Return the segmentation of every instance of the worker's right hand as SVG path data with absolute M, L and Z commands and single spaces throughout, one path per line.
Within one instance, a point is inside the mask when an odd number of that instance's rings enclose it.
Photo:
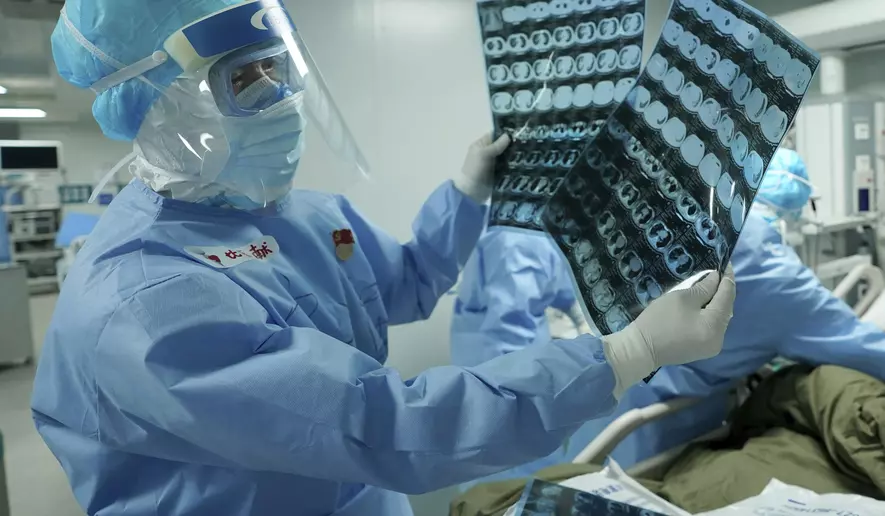
M 492 194 L 494 183 L 494 168 L 496 158 L 504 152 L 511 142 L 509 135 L 505 133 L 493 142 L 491 134 L 485 135 L 473 143 L 469 148 L 460 174 L 454 178 L 454 184 L 457 189 L 480 204 L 487 202 Z
M 615 396 L 619 398 L 624 391 L 661 366 L 685 364 L 715 356 L 721 351 L 727 326 L 732 316 L 736 290 L 733 271 L 729 265 L 724 278 L 720 282 L 720 274 L 716 272 L 709 274 L 690 288 L 669 293 L 656 300 L 626 329 L 603 338 L 605 354 L 614 371 L 617 382 Z

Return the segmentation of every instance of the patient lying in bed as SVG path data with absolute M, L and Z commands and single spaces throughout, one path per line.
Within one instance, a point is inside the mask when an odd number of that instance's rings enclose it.
M 796 365 L 778 372 L 761 383 L 732 417 L 728 436 L 721 440 L 693 444 L 661 470 L 634 474 L 634 478 L 650 491 L 691 514 L 715 510 L 759 495 L 773 479 L 819 493 L 852 493 L 875 499 L 885 499 L 885 383 L 862 373 L 840 367 Z M 452 504 L 452 516 L 489 516 L 502 514 L 520 497 L 524 480 L 482 485 L 464 494 Z M 559 482 L 601 469 L 599 465 L 566 464 L 542 470 L 537 477 Z

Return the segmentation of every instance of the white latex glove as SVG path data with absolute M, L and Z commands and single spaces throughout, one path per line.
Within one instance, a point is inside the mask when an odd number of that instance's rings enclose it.
M 464 194 L 481 204 L 487 202 L 491 196 L 494 185 L 494 172 L 495 158 L 505 151 L 510 143 L 510 135 L 504 134 L 492 143 L 491 135 L 487 134 L 472 144 L 469 148 L 460 174 L 454 180 L 455 187 Z
M 718 273 L 712 273 L 688 289 L 671 292 L 654 301 L 635 321 L 622 331 L 603 337 L 603 344 L 605 355 L 615 374 L 617 383 L 614 395 L 619 399 L 626 390 L 658 368 L 669 365 L 679 365 L 713 357 L 721 351 L 726 329 L 732 316 L 736 290 L 733 271 L 729 265 L 724 279 L 720 282 Z

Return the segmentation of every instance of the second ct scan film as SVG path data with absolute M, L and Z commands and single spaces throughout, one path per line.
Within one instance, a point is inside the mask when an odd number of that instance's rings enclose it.
M 635 86 L 589 146 L 550 201 L 544 213 L 546 228 L 565 254 L 590 317 L 603 335 L 618 332 L 634 320 L 652 301 L 702 271 L 724 271 L 769 162 L 790 127 L 819 63 L 819 56 L 759 12 L 736 0 L 675 0 L 655 50 Z

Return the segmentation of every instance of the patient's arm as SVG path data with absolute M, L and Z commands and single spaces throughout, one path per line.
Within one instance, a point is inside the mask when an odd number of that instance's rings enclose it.
M 885 333 L 873 324 L 862 322 L 847 304 L 833 296 L 831 292 L 821 285 L 811 270 L 801 264 L 795 254 L 790 253 L 788 261 L 786 257 L 780 265 L 785 279 L 783 288 L 773 293 L 772 303 L 779 303 L 783 308 L 780 312 L 789 329 L 780 341 L 778 350 L 782 356 L 814 365 L 831 364 L 847 367 L 885 380 Z
M 885 374 L 885 333 L 872 324 L 860 322 L 851 308 L 822 285 L 812 271 L 802 263 L 792 248 L 783 244 L 779 234 L 766 224 L 762 227 L 757 224 L 760 219 L 750 217 L 733 257 L 738 289 L 735 313 L 726 341 L 726 348 L 739 350 L 749 356 L 766 356 L 776 354 L 797 361 L 814 365 L 831 364 L 843 366 L 882 378 Z

